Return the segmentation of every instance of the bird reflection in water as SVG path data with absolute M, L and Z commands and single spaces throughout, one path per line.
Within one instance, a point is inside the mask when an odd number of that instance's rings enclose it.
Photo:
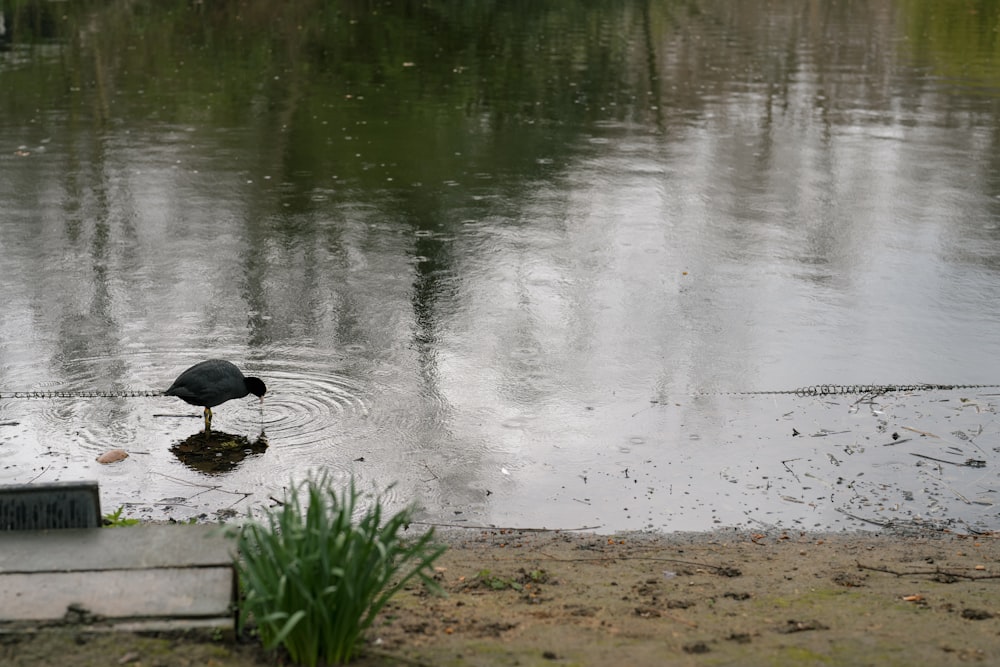
M 244 436 L 229 434 L 219 431 L 204 431 L 190 436 L 173 445 L 170 450 L 180 461 L 190 468 L 209 475 L 225 473 L 234 469 L 246 458 L 262 454 L 269 447 L 266 435 L 262 432 L 254 441 Z

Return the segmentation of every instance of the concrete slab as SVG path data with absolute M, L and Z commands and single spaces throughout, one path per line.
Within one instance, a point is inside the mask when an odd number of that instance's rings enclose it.
M 94 630 L 144 627 L 215 627 L 231 629 L 234 624 L 236 583 L 232 560 L 234 545 L 220 527 L 207 525 L 171 525 L 77 530 L 0 532 L 0 631 L 23 631 L 25 627 L 72 624 Z
M 81 573 L 68 572 L 0 575 L 0 622 L 25 620 L 34 621 L 64 619 L 67 611 L 110 619 L 145 617 L 185 618 L 229 615 L 233 583 L 231 570 L 218 568 L 164 568 L 149 570 L 113 570 Z
M 225 535 L 222 526 L 200 524 L 196 525 L 172 525 L 140 526 L 94 529 L 72 529 L 45 531 L 14 531 L 0 534 L 0 574 L 13 572 L 72 571 L 151 568 L 180 566 L 195 567 L 229 564 L 235 547 Z

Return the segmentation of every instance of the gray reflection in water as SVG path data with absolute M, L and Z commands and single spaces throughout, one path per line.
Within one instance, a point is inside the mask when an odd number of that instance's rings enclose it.
M 879 5 L 783 2 L 669 2 L 476 5 L 394 4 L 375 17 L 360 7 L 292 2 L 279 18 L 262 1 L 241 7 L 239 15 L 157 7 L 60 7 L 56 22 L 52 3 L 31 3 L 7 16 L 10 49 L 0 52 L 0 91 L 0 136 L 11 137 L 0 165 L 0 288 L 6 301 L 0 340 L 0 482 L 97 476 L 108 507 L 127 502 L 149 516 L 209 514 L 235 502 L 261 503 L 313 467 L 383 487 L 396 480 L 393 501 L 418 501 L 429 519 L 525 525 L 680 528 L 770 522 L 816 527 L 857 525 L 844 515 L 993 521 L 980 469 L 963 463 L 993 458 L 978 440 L 996 431 L 992 398 L 978 394 L 850 398 L 734 397 L 713 393 L 830 383 L 994 383 L 998 294 L 1000 181 L 995 127 L 1000 74 L 991 31 L 967 12 L 913 2 Z M 161 414 L 157 398 L 32 401 L 5 398 L 11 389 L 162 389 L 179 370 L 207 356 L 229 358 L 269 381 L 263 424 L 269 447 L 209 481 L 169 451 L 198 432 L 191 421 Z M 904 426 L 953 437 L 951 468 L 923 466 L 924 442 L 900 446 L 884 439 Z M 253 402 L 234 403 L 217 416 L 221 430 L 256 439 L 261 423 Z M 95 465 L 95 455 L 115 446 L 134 454 L 113 468 Z

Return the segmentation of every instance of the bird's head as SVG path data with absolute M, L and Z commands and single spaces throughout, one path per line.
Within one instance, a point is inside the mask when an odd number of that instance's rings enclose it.
M 263 399 L 263 398 L 267 390 L 265 383 L 260 379 L 256 377 L 245 377 L 245 384 L 248 392 Z

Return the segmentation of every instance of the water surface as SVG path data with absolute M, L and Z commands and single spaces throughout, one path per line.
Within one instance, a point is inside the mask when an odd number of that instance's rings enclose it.
M 0 83 L 0 483 L 97 478 L 106 508 L 124 505 L 130 515 L 183 518 L 266 505 L 311 470 L 326 469 L 386 492 L 392 503 L 417 502 L 424 520 L 472 525 L 679 529 L 737 526 L 867 527 L 913 519 L 995 528 L 997 422 L 992 388 L 828 397 L 725 394 L 833 383 L 997 384 L 1000 254 L 1000 55 L 993 2 L 951 8 L 932 2 L 666 2 L 589 3 L 290 3 L 278 14 L 270 3 L 134 4 L 23 2 L 6 11 Z M 199 410 L 168 397 L 14 399 L 13 391 L 163 390 L 186 366 L 208 357 L 228 358 L 269 383 L 263 413 L 251 398 L 217 408 L 215 428 L 253 440 L 263 432 L 270 447 L 215 475 L 193 468 L 170 449 L 201 429 Z M 94 457 L 115 446 L 131 453 L 124 463 L 101 467 Z

